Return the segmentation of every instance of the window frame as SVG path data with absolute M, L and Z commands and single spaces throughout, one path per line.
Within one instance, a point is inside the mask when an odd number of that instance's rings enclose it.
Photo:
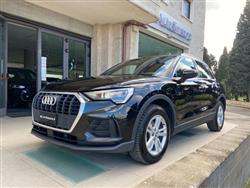
M 207 64 L 202 61 L 196 60 L 194 60 L 194 61 L 196 65 L 197 71 L 198 75 L 197 73 L 197 78 L 202 79 L 216 80 L 215 79 L 215 77 L 211 70 L 209 68 Z M 198 68 L 199 64 L 198 66 L 199 62 L 201 65 L 201 69 L 202 67 L 205 71 L 206 72 L 209 74 L 209 78 L 205 78 L 199 77 L 199 69 Z
M 182 11 L 181 12 L 183 13 L 181 13 L 183 17 L 190 21 L 192 21 L 192 16 L 193 18 L 192 14 L 193 8 L 193 0 L 182 0 Z M 185 5 L 186 1 L 189 5 L 189 15 L 187 15 L 189 16 L 185 15 L 184 11 L 185 13 L 184 9 L 185 11 Z

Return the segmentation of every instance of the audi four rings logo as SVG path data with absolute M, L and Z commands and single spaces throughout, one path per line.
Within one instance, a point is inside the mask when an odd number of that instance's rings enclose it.
M 45 95 L 42 99 L 42 104 L 49 105 L 53 105 L 51 106 L 55 105 L 56 101 L 56 97 L 54 96 L 49 95 Z

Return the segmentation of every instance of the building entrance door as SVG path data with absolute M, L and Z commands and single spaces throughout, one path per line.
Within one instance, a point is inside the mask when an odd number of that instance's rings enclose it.
M 36 85 L 37 81 L 37 75 L 36 77 L 37 67 L 36 63 L 37 55 L 37 30 L 34 28 L 13 23 L 8 23 L 8 53 L 7 57 L 8 75 L 8 83 L 7 87 L 8 95 L 8 116 L 27 115 L 31 114 L 30 108 L 33 98 L 36 93 L 37 89 Z

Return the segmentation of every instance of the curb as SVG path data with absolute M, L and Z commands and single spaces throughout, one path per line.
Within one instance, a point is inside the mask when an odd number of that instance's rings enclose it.
M 244 187 L 244 186 L 250 175 L 250 161 L 250 151 L 249 147 L 250 141 L 250 126 L 239 126 L 234 128 L 206 145 L 198 149 L 194 152 L 188 155 L 149 178 L 137 185 L 136 188 L 163 187 Z

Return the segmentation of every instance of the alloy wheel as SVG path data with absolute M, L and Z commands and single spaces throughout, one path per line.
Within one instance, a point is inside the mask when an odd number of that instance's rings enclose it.
M 160 115 L 154 115 L 150 120 L 147 126 L 145 137 L 146 148 L 151 155 L 155 156 L 161 153 L 164 148 L 165 145 L 167 140 L 167 125 L 165 119 Z
M 224 119 L 224 111 L 222 106 L 220 105 L 217 112 L 217 123 L 219 127 L 222 127 Z

